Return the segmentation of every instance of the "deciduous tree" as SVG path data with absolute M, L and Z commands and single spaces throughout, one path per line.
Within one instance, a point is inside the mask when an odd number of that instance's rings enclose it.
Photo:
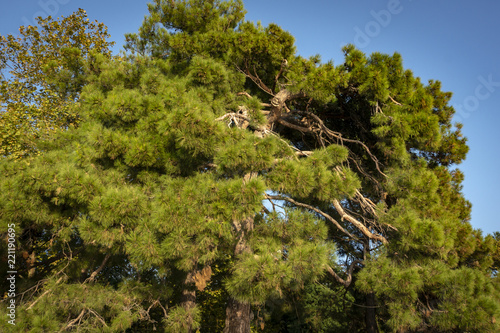
M 55 131 L 77 125 L 79 115 L 71 112 L 68 105 L 76 101 L 83 85 L 85 84 L 85 60 L 94 52 L 111 56 L 110 46 L 115 43 L 106 41 L 109 36 L 105 25 L 96 21 L 90 22 L 84 10 L 80 9 L 71 15 L 54 21 L 50 16 L 46 18 L 38 17 L 38 26 L 24 26 L 20 27 L 18 36 L 10 35 L 0 37 L 0 156 L 14 159 L 40 153 L 36 146 L 37 141 L 53 134 Z

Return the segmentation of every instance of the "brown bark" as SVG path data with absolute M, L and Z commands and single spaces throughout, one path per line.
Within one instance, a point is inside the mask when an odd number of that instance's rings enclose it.
M 224 333 L 250 333 L 250 304 L 244 303 L 238 301 L 233 298 L 229 298 L 228 303 L 226 309 L 226 317 L 225 324 Z
M 376 309 L 375 297 L 374 293 L 371 293 L 366 296 L 366 308 L 365 317 L 366 329 L 367 333 L 376 333 L 378 332 L 378 328 L 376 318 L 376 314 L 375 307 Z
M 349 266 L 346 272 L 347 276 L 345 280 L 340 277 L 330 266 L 327 266 L 327 271 L 340 283 L 347 289 L 350 285 L 352 281 L 352 274 L 356 264 L 362 264 L 362 262 L 358 260 L 354 260 Z
M 287 90 L 283 89 L 276 94 L 270 101 L 271 107 L 271 111 L 269 115 L 268 122 L 268 126 L 272 126 L 273 123 L 280 120 L 282 116 L 282 113 L 289 111 L 286 105 L 287 101 L 307 96 L 301 92 L 294 94 Z
M 196 292 L 193 285 L 194 281 L 194 277 L 197 271 L 193 271 L 188 273 L 184 282 L 181 301 L 181 306 L 187 310 L 187 313 L 191 313 L 191 311 L 196 305 Z M 185 322 L 188 327 L 187 333 L 193 332 L 193 324 L 194 318 L 189 317 L 185 318 Z
M 372 293 L 367 294 L 365 298 L 365 315 L 366 333 L 378 333 L 378 328 L 376 318 L 376 303 L 375 292 L 370 292 Z M 368 254 L 370 253 L 370 243 L 369 238 L 365 238 L 364 246 L 363 251 L 363 258 L 366 263 Z
M 250 324 L 251 318 L 250 303 L 242 302 L 230 297 L 226 307 L 226 315 L 224 333 L 250 333 Z M 238 256 L 243 253 L 250 251 L 250 249 L 246 241 L 246 233 L 252 230 L 254 221 L 253 217 L 249 217 L 240 221 L 233 221 L 233 226 L 238 236 L 238 241 L 235 247 L 234 254 Z M 249 181 L 253 175 L 248 173 L 244 178 L 245 182 Z
M 31 254 L 29 256 L 27 261 L 29 270 L 28 271 L 28 278 L 30 278 L 34 277 L 36 270 L 36 269 L 34 266 L 34 265 L 36 261 L 36 255 L 34 249 Z

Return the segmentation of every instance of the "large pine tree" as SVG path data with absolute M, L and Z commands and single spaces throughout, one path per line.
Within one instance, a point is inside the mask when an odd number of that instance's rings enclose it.
M 74 330 L 103 332 L 161 330 L 172 332 L 250 332 L 252 326 L 259 331 L 377 332 L 458 331 L 492 332 L 499 329 L 500 295 L 497 274 L 500 237 L 483 236 L 469 224 L 470 206 L 461 193 L 462 174 L 454 167 L 464 159 L 468 149 L 458 124 L 452 125 L 451 93 L 442 92 L 438 80 L 424 84 L 402 65 L 401 55 L 364 54 L 352 46 L 346 46 L 344 64 L 322 63 L 319 57 L 303 58 L 296 54 L 293 37 L 276 25 L 263 26 L 245 21 L 242 1 L 154 1 L 139 33 L 127 35 L 129 57 L 111 58 L 97 54 L 86 61 L 84 89 L 70 109 L 81 118 L 81 125 L 37 143 L 38 157 L 0 161 L 0 216 L 2 231 L 14 222 L 19 246 L 33 249 L 38 255 L 35 263 L 18 255 L 17 326 L 2 322 L 4 328 L 35 332 Z

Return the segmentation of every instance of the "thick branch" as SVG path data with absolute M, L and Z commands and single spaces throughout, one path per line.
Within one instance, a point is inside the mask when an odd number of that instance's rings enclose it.
M 394 103 L 399 106 L 403 105 L 402 104 L 396 101 L 390 96 L 389 95 L 389 99 Z
M 103 261 L 99 267 L 98 268 L 98 269 L 93 272 L 92 272 L 91 276 L 84 281 L 84 283 L 91 282 L 93 282 L 98 274 L 100 273 L 105 266 L 107 262 L 111 256 L 111 254 L 107 253 Z
M 344 219 L 348 221 L 358 228 L 362 233 L 370 239 L 375 240 L 377 240 L 383 243 L 383 244 L 387 244 L 388 242 L 384 237 L 380 235 L 374 234 L 366 227 L 360 222 L 353 217 L 347 214 L 342 207 L 340 203 L 337 199 L 333 199 L 332 202 L 339 215 L 341 216 L 342 220 L 344 220 Z
M 352 273 L 354 269 L 356 264 L 362 264 L 362 262 L 358 260 L 355 260 L 350 264 L 346 273 L 347 274 L 347 278 L 345 280 L 340 277 L 330 266 L 327 266 L 327 271 L 340 283 L 346 288 L 348 288 L 352 281 Z
M 309 133 L 313 132 L 313 129 L 293 124 L 287 121 L 282 118 L 278 118 L 277 121 L 279 123 L 287 127 L 300 131 L 300 132 Z
M 306 97 L 305 93 L 301 92 L 293 94 L 293 93 L 286 89 L 282 89 L 273 97 L 271 101 L 271 105 L 275 107 L 279 107 L 283 105 L 286 101 L 294 100 L 294 99 Z
M 268 120 L 270 126 L 274 122 L 280 120 L 282 112 L 286 112 L 286 113 L 290 112 L 286 104 L 286 102 L 294 99 L 306 97 L 305 93 L 301 92 L 293 94 L 293 93 L 286 89 L 282 89 L 270 100 L 271 106 L 271 116 Z

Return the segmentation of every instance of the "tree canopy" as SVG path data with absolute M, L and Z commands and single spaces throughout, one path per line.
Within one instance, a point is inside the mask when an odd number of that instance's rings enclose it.
M 484 236 L 470 225 L 470 207 L 461 190 L 464 176 L 457 167 L 469 151 L 460 124 L 452 124 L 451 93 L 441 91 L 440 81 L 424 83 L 403 65 L 401 54 L 364 54 L 351 45 L 345 46 L 343 63 L 323 62 L 319 56 L 304 58 L 296 53 L 293 36 L 275 24 L 265 26 L 244 20 L 245 11 L 241 0 L 154 0 L 139 32 L 127 35 L 126 55 L 110 56 L 105 25 L 85 23 L 83 10 L 66 19 L 39 21 L 47 30 L 43 44 L 15 44 L 13 37 L 2 37 L 0 56 L 30 64 L 18 73 L 37 73 L 24 81 L 14 72 L 2 82 L 2 121 L 11 120 L 19 139 L 29 137 L 29 141 L 13 139 L 12 128 L 2 143 L 0 166 L 0 229 L 6 241 L 9 225 L 15 224 L 17 256 L 16 326 L 2 321 L 0 328 L 23 332 L 62 331 L 129 332 L 155 330 L 170 332 L 490 332 L 499 331 L 500 289 L 498 275 L 500 233 Z M 13 88 L 29 93 L 30 99 L 14 99 Z M 39 36 L 37 27 L 20 28 L 29 36 Z M 7 241 L 1 244 L 2 254 L 8 252 Z M 44 134 L 44 128 L 61 129 Z M 45 111 L 51 120 L 38 116 Z
M 84 68 L 86 59 L 94 52 L 108 56 L 112 55 L 109 49 L 114 43 L 105 41 L 109 36 L 103 23 L 89 21 L 84 10 L 80 10 L 67 17 L 54 21 L 50 16 L 46 18 L 38 17 L 38 26 L 21 26 L 18 37 L 12 35 L 0 36 L 0 155 L 15 159 L 39 153 L 36 147 L 37 142 L 55 131 L 77 125 L 79 116 L 69 111 L 68 103 L 76 100 L 81 89 L 85 82 Z

